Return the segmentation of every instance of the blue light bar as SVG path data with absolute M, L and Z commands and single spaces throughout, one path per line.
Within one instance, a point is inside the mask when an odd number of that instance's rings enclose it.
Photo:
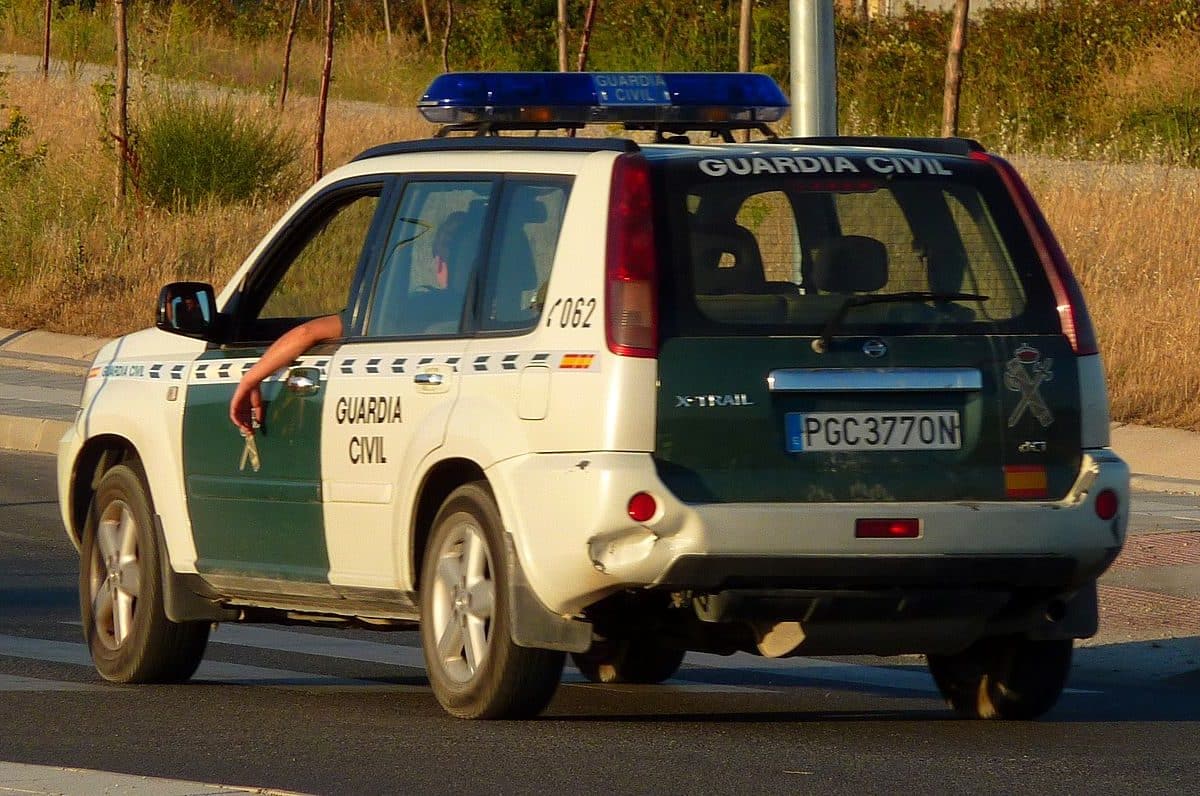
M 779 86 L 769 76 L 753 73 L 663 73 L 629 72 L 561 73 L 553 72 L 468 72 L 443 74 L 434 79 L 417 105 L 421 113 L 431 122 L 450 124 L 499 122 L 547 125 L 620 122 L 629 125 L 777 122 L 790 105 Z

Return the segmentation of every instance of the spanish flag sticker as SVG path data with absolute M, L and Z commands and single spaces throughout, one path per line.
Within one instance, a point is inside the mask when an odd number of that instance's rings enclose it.
M 1004 467 L 1005 487 L 1007 497 L 1011 499 L 1031 499 L 1044 498 L 1048 496 L 1048 485 L 1046 469 L 1041 465 L 1010 465 Z
M 590 368 L 595 357 L 595 354 L 577 354 L 569 353 L 562 356 L 559 367 L 561 369 L 574 369 L 578 370 Z

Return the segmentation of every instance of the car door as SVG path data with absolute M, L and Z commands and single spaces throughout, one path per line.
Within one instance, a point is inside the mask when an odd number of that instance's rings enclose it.
M 235 576 L 244 587 L 247 580 L 326 582 L 329 568 L 321 477 L 321 419 L 332 359 L 340 342 L 332 340 L 307 352 L 291 366 L 266 379 L 261 386 L 265 409 L 262 426 L 250 446 L 228 419 L 229 400 L 241 376 L 283 332 L 310 318 L 340 312 L 347 328 L 354 323 L 362 272 L 379 246 L 371 246 L 386 183 L 378 177 L 333 184 L 299 209 L 269 244 L 226 308 L 231 343 L 212 347 L 194 362 L 187 377 L 183 430 L 183 458 L 188 506 L 201 574 Z
M 375 590 L 405 589 L 410 580 L 401 563 L 408 549 L 401 535 L 408 525 L 403 496 L 412 494 L 427 458 L 443 444 L 447 423 L 460 389 L 460 363 L 467 345 L 477 266 L 480 261 L 497 180 L 489 175 L 416 176 L 406 180 L 384 238 L 379 268 L 371 281 L 365 312 L 353 336 L 333 354 L 321 449 L 331 583 L 346 597 L 372 598 Z

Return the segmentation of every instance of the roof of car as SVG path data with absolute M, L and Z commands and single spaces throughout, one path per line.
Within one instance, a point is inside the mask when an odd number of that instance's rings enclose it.
M 691 142 L 685 136 L 677 136 L 660 143 L 640 144 L 632 139 L 619 137 L 511 136 L 443 137 L 386 143 L 367 149 L 352 160 L 357 161 L 378 157 L 424 152 L 514 151 L 571 152 L 611 151 L 618 152 L 643 152 L 652 159 L 666 159 L 682 156 L 703 156 L 717 150 L 727 154 L 743 154 L 761 153 L 764 147 L 787 145 L 821 148 L 832 155 L 865 149 L 896 152 L 901 151 L 941 155 L 962 156 L 985 150 L 977 141 L 963 138 L 941 138 L 862 136 L 807 137 L 766 139 L 742 143 L 708 143 L 704 141 Z

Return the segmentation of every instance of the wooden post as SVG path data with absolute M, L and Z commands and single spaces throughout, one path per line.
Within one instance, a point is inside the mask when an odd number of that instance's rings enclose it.
M 560 72 L 564 72 L 568 71 L 568 52 L 567 29 L 567 0 L 558 0 L 557 7 L 557 33 L 558 55 L 558 67 Z
M 320 179 L 323 174 L 324 144 L 325 126 L 333 56 L 335 20 L 334 9 L 334 0 L 326 0 L 325 41 L 325 56 L 323 65 L 318 104 L 317 125 L 314 152 L 314 182 Z
M 389 48 L 392 43 L 392 34 L 390 22 L 390 17 L 389 4 L 388 0 L 382 0 L 384 23 L 386 34 L 386 38 Z
M 751 71 L 751 42 L 752 8 L 753 0 L 741 0 L 738 34 L 739 38 L 738 61 L 738 72 L 747 72 Z M 751 136 L 751 130 L 742 130 L 742 140 L 748 142 Z
M 46 0 L 44 18 L 43 47 L 41 66 L 41 70 L 43 79 L 48 79 L 50 57 L 51 35 L 51 28 L 54 0 Z
M 116 115 L 117 171 L 115 189 L 115 203 L 119 210 L 123 204 L 126 194 L 126 189 L 129 153 L 128 139 L 128 50 L 125 0 L 114 0 L 114 21 L 116 40 Z
M 428 0 L 421 0 L 421 6 L 424 22 L 425 36 L 427 44 L 432 44 L 432 31 L 429 11 Z
M 285 106 L 289 83 L 290 65 L 290 60 L 298 19 L 301 0 L 293 0 L 289 23 L 287 31 L 280 91 L 279 103 L 281 111 Z
M 959 103 L 962 79 L 963 54 L 966 47 L 969 9 L 969 0 L 956 0 L 952 31 L 946 64 L 943 112 L 942 136 L 946 137 L 958 135 Z
M 453 0 L 447 0 L 446 5 L 446 18 L 441 53 L 443 68 L 443 72 L 450 72 L 450 67 L 448 55 L 450 42 L 453 26 L 454 11 Z
M 586 66 L 591 34 L 594 26 L 597 10 L 598 0 L 590 0 L 586 13 L 581 39 L 581 44 L 577 64 L 577 71 L 585 71 Z
M 750 72 L 751 29 L 752 19 L 752 0 L 741 0 L 739 27 L 738 72 Z

